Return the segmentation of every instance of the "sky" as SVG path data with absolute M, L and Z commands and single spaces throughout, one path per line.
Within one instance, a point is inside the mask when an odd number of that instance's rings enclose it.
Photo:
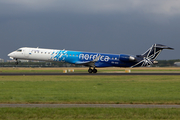
M 164 50 L 157 59 L 161 60 L 180 59 L 180 17 L 180 0 L 0 0 L 0 58 L 7 60 L 9 59 L 7 54 L 21 47 L 34 47 L 54 49 L 61 49 L 93 52 L 123 54 L 138 55 L 143 53 L 155 43 L 162 44 L 175 48 L 175 50 Z

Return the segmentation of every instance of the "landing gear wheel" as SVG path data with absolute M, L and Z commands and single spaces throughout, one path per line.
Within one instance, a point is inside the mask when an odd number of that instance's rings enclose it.
M 88 68 L 88 72 L 91 73 L 94 71 L 90 68 L 89 70 Z
M 16 59 L 15 65 L 18 65 L 18 60 Z
M 93 71 L 93 73 L 97 73 L 97 69 L 94 68 Z

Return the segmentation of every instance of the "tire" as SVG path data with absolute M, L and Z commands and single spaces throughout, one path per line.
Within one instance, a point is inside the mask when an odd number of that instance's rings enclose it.
M 97 73 L 97 69 L 93 69 L 93 73 Z
M 91 73 L 94 71 L 92 69 L 88 69 L 88 72 Z

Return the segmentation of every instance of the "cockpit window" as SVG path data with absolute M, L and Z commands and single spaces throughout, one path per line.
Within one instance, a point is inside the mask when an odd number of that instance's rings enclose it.
M 15 50 L 18 52 L 22 52 L 22 49 L 17 49 L 19 50 Z

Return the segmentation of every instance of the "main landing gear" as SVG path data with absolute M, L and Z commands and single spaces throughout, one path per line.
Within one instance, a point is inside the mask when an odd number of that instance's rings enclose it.
M 91 73 L 97 73 L 97 69 L 95 69 L 95 66 L 92 70 L 91 67 L 89 67 L 88 72 Z
M 16 59 L 15 65 L 18 65 L 18 60 Z

